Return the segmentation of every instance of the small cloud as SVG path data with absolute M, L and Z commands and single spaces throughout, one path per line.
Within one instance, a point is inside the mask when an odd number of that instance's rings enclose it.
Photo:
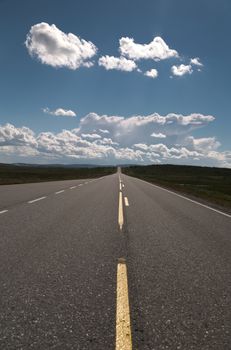
M 196 58 L 192 58 L 190 61 L 191 64 L 202 67 L 203 65 L 200 61 L 200 60 L 197 56 Z
M 150 70 L 145 72 L 144 75 L 148 77 L 153 78 L 153 79 L 158 77 L 158 71 L 156 69 L 152 69 Z
M 143 150 L 145 150 L 145 152 L 148 148 L 149 147 L 145 144 L 143 143 L 137 143 L 139 144 L 134 144 L 133 147 Z
M 106 70 L 115 70 L 128 71 L 130 72 L 136 69 L 137 68 L 136 63 L 132 60 L 127 59 L 124 57 L 117 57 L 105 55 L 107 56 L 101 56 L 98 62 L 99 66 L 103 66 Z
M 156 138 L 166 138 L 166 135 L 161 133 L 154 133 L 154 132 L 149 136 Z
M 145 59 L 152 59 L 156 61 L 158 61 L 173 57 L 179 57 L 178 52 L 175 50 L 169 48 L 169 47 L 161 37 L 156 37 L 148 44 L 141 44 L 135 43 L 133 38 L 123 37 L 122 37 L 119 42 L 120 46 L 119 49 L 122 55 L 129 58 L 130 59 L 136 60 Z
M 171 67 L 171 71 L 173 75 L 178 76 L 182 76 L 186 74 L 192 74 L 193 70 L 191 65 L 186 65 L 182 64 L 178 66 L 174 65 Z
M 100 132 L 104 134 L 109 134 L 109 131 L 106 129 L 99 129 Z
M 93 133 L 95 134 L 86 134 L 82 133 L 81 136 L 82 138 L 91 139 L 89 140 L 96 139 L 101 139 L 101 136 L 97 134 Z
M 65 67 L 74 70 L 82 66 L 86 67 L 90 67 L 94 64 L 90 60 L 97 52 L 97 47 L 91 42 L 80 38 L 71 32 L 67 34 L 58 29 L 54 24 L 50 25 L 47 23 L 42 22 L 32 26 L 27 36 L 25 43 L 29 53 L 32 57 L 35 56 L 41 63 L 58 68 Z
M 56 116 L 61 116 L 72 117 L 76 117 L 76 113 L 74 111 L 70 110 L 66 110 L 62 108 L 59 108 L 53 111 L 52 111 L 48 108 L 44 108 L 43 111 L 44 113 Z

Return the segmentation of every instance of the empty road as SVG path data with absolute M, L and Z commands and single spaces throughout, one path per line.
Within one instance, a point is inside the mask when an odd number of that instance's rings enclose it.
M 211 209 L 161 188 L 119 173 L 97 179 L 65 181 L 5 186 L 0 186 L 0 350 L 28 349 L 123 350 L 179 350 L 231 350 L 231 216 Z

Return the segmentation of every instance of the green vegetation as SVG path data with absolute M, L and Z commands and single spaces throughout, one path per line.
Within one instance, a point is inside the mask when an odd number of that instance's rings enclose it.
M 223 168 L 216 168 L 192 166 L 166 165 L 151 165 L 149 166 L 133 166 L 122 169 L 123 173 L 166 187 L 191 195 L 201 198 L 205 200 L 227 208 L 231 208 L 231 169 Z
M 65 180 L 100 177 L 102 176 L 109 175 L 116 172 L 116 167 L 82 167 L 80 168 L 76 167 L 54 166 L 40 166 L 24 165 L 20 165 L 0 164 L 0 185 L 9 184 L 16 184 L 38 182 L 48 181 Z

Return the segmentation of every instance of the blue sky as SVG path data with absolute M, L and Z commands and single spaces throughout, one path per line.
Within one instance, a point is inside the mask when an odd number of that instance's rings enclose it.
M 57 0 L 41 1 L 21 0 L 0 0 L 0 42 L 1 46 L 0 63 L 0 162 L 64 163 L 98 163 L 102 164 L 131 163 L 168 163 L 231 166 L 230 73 L 231 51 L 230 43 L 231 25 L 230 17 L 231 5 L 230 0 L 197 0 L 193 1 L 151 0 L 142 1 L 132 0 L 107 1 Z

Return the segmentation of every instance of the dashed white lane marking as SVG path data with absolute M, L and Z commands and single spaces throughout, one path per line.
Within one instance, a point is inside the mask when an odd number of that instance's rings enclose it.
M 70 187 L 70 189 L 75 189 L 76 187 L 77 186 L 74 186 Z
M 124 221 L 123 214 L 123 206 L 122 193 L 120 190 L 119 195 L 119 201 L 118 216 L 118 222 L 120 229 L 121 231 L 123 226 Z
M 120 182 L 119 186 L 119 190 L 122 191 L 122 183 Z
M 127 270 L 126 263 L 124 259 L 119 259 L 117 267 L 117 287 L 116 310 L 116 350 L 132 350 L 131 324 L 130 319 L 129 296 L 128 291 L 128 287 Z
M 127 197 L 124 197 L 125 202 L 125 206 L 129 206 L 129 202 Z
M 176 193 L 170 190 L 168 190 L 160 186 L 152 184 L 146 181 L 140 179 L 136 179 L 143 182 L 154 187 L 158 188 L 162 190 L 170 193 L 186 200 L 201 206 L 211 210 L 227 217 L 231 218 L 231 215 L 228 214 L 213 208 L 191 199 L 184 196 Z
M 46 198 L 46 196 L 45 196 L 38 198 L 27 202 L 30 204 L 35 203 L 35 202 L 40 201 Z
M 84 184 L 80 184 L 77 186 L 82 186 Z
M 64 192 L 66 190 L 62 190 L 55 192 L 55 194 L 59 194 Z
M 3 214 L 9 211 L 7 210 L 2 210 L 1 212 L 0 210 L 0 214 Z

